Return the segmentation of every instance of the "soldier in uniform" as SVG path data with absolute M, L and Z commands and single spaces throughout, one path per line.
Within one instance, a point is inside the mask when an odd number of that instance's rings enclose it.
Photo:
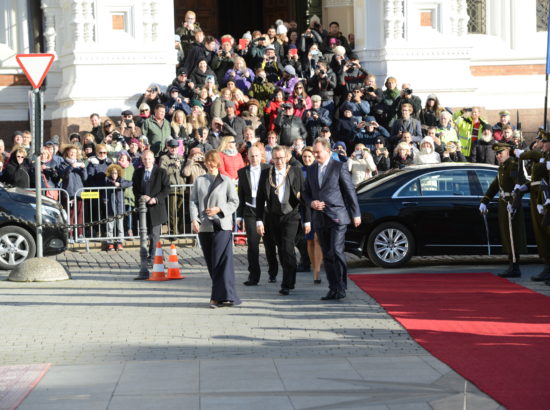
M 508 254 L 509 260 L 509 267 L 502 273 L 497 276 L 506 278 L 513 277 L 520 277 L 521 273 L 519 264 L 520 254 L 526 252 L 526 239 L 523 208 L 519 205 L 516 210 L 513 205 L 514 201 L 512 193 L 518 181 L 518 161 L 510 155 L 511 146 L 505 143 L 497 143 L 492 146 L 499 164 L 499 167 L 497 176 L 488 189 L 481 201 L 479 208 L 481 213 L 486 213 L 488 210 L 487 206 L 495 195 L 499 192 L 498 211 L 499 229 L 504 252 Z M 512 229 L 508 229 L 511 225 Z
M 543 190 L 548 188 L 549 171 L 547 168 L 550 163 L 550 133 L 542 132 L 542 139 L 540 142 L 542 145 L 542 152 L 538 150 L 527 151 L 520 154 L 520 160 L 528 160 L 532 161 L 531 172 L 531 180 L 526 183 L 529 189 L 530 195 L 530 207 L 531 219 L 533 226 L 533 230 L 540 258 L 543 260 L 545 267 L 540 273 L 532 277 L 531 280 L 536 281 L 548 281 L 547 284 L 550 284 L 550 230 L 548 226 L 542 226 L 544 208 L 544 204 L 549 196 L 545 196 Z

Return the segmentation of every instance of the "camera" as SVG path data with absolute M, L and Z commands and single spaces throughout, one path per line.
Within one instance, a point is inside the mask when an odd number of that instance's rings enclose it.
M 131 119 L 127 119 L 125 120 L 126 126 L 128 126 L 134 121 Z
M 413 90 L 409 88 L 405 88 L 407 89 L 403 89 L 403 92 L 407 95 L 411 95 L 413 94 Z
M 319 70 L 319 74 L 321 75 L 325 75 L 325 70 Z
M 374 92 L 375 88 L 374 90 L 374 87 L 367 87 L 365 90 L 365 92 Z
M 362 159 L 363 157 L 363 152 L 360 150 L 356 150 L 355 153 L 355 158 L 358 159 Z
M 304 104 L 303 99 L 302 97 L 298 97 L 298 98 L 295 104 L 295 107 L 300 110 L 304 108 Z
M 123 141 L 124 139 L 124 138 L 118 131 L 114 131 L 111 135 L 112 135 L 112 139 L 115 140 Z
M 284 110 L 292 107 L 292 105 L 287 103 L 284 103 L 279 106 Z

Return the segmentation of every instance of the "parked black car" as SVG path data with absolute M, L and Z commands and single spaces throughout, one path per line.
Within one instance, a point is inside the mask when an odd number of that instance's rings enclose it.
M 7 187 L 0 183 L 0 222 L 0 269 L 12 269 L 28 258 L 34 257 L 36 253 L 36 229 L 34 225 L 36 209 L 35 200 L 35 192 L 13 187 Z M 55 226 L 45 226 L 43 230 L 43 252 L 44 256 L 59 254 L 65 250 L 67 245 L 67 237 L 66 232 L 61 226 L 67 223 L 66 213 L 57 202 L 42 196 L 42 215 L 43 223 L 55 224 Z M 20 221 L 14 220 L 10 217 L 17 217 Z
M 346 251 L 359 255 L 367 256 L 377 266 L 388 268 L 400 267 L 408 262 L 412 256 L 449 255 L 485 255 L 502 253 L 497 217 L 497 197 L 490 203 L 487 218 L 489 235 L 488 239 L 483 218 L 479 211 L 480 200 L 497 173 L 498 166 L 467 163 L 447 163 L 435 165 L 412 166 L 390 171 L 364 182 L 356 188 L 362 215 L 362 223 L 357 229 L 350 225 L 346 237 Z M 526 218 L 528 253 L 536 253 L 536 246 L 532 230 L 529 207 L 529 195 L 525 194 L 522 200 Z

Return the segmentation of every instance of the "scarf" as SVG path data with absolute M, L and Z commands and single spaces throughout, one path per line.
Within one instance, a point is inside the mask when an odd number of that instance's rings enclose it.
M 234 156 L 238 154 L 236 153 L 238 153 L 236 149 L 225 149 L 223 152 L 224 154 L 230 156 Z

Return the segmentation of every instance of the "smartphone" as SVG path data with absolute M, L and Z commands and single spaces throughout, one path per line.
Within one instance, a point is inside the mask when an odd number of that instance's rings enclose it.
M 298 49 L 296 48 L 291 48 L 293 49 L 289 49 L 289 52 L 290 56 L 294 56 L 298 54 Z
M 238 48 L 240 50 L 242 50 L 246 48 L 247 46 L 247 40 L 245 39 L 239 39 Z

